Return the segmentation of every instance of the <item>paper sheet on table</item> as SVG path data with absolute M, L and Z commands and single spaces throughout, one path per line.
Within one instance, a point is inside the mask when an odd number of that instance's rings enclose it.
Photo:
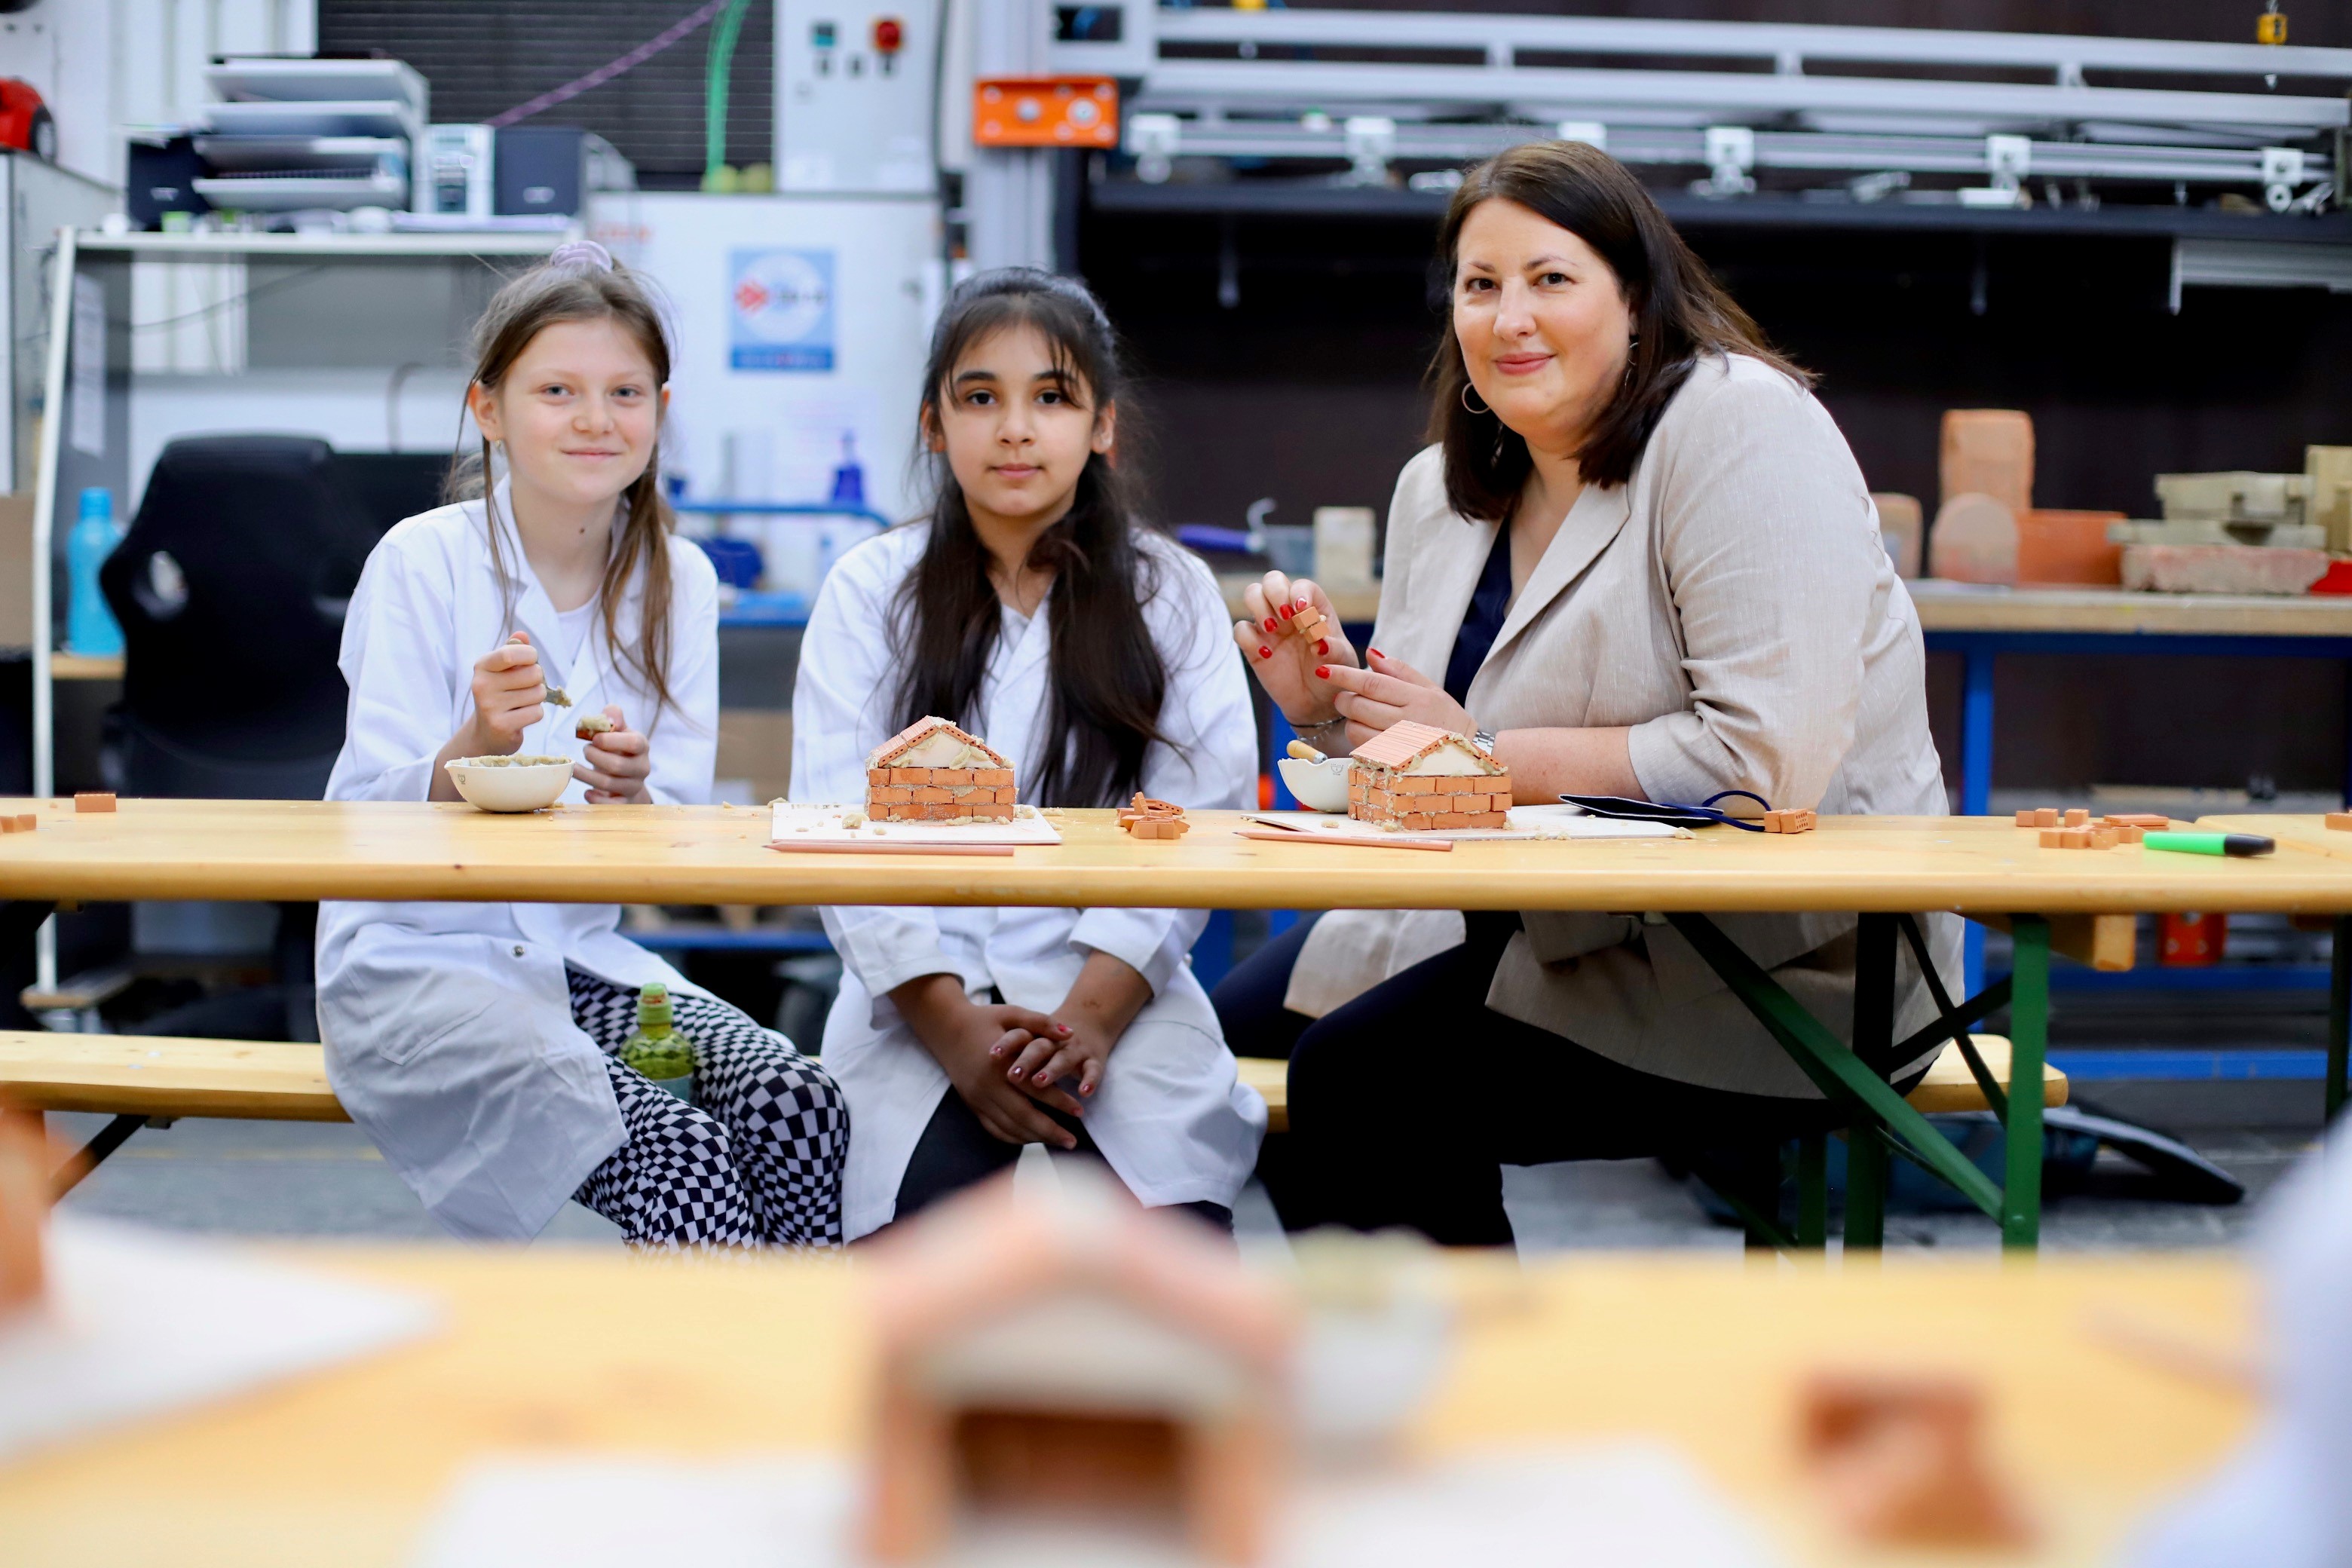
M 1618 1568 L 1770 1568 L 1780 1561 L 1752 1526 L 1675 1451 L 1650 1443 L 1580 1448 L 1527 1448 L 1466 1456 L 1430 1468 L 1300 1486 L 1266 1558 L 1267 1568 L 1423 1568 L 1458 1563 L 1487 1568 L 1551 1568 L 1567 1562 Z M 701 1462 L 610 1456 L 589 1458 L 489 1461 L 467 1476 L 421 1545 L 414 1568 L 636 1568 L 646 1563 L 692 1563 L 699 1568 L 848 1568 L 864 1560 L 849 1550 L 859 1476 L 838 1458 L 796 1457 Z M 950 1568 L 1197 1568 L 1198 1560 L 1171 1542 L 1135 1539 L 1112 1530 L 1008 1521 L 980 1525 L 934 1562 Z
M 58 1215 L 49 1239 L 50 1300 L 41 1314 L 0 1327 L 0 1459 L 77 1433 L 210 1401 L 375 1352 L 423 1335 L 437 1327 L 441 1310 L 425 1297 L 314 1273 L 252 1255 L 237 1246 Z
M 865 823 L 855 830 L 845 824 L 850 815 L 864 816 L 863 807 L 778 801 L 772 804 L 772 837 L 783 844 L 794 841 L 961 844 L 965 845 L 1049 845 L 1061 843 L 1061 835 L 1049 820 L 1033 812 L 1004 823 Z
M 1513 806 L 1507 814 L 1507 828 L 1463 829 L 1395 830 L 1402 837 L 1416 839 L 1447 839 L 1460 841 L 1560 839 L 1643 839 L 1688 837 L 1691 833 L 1666 824 L 1592 816 L 1567 804 Z M 1279 827 L 1296 827 L 1316 832 L 1360 835 L 1369 832 L 1385 835 L 1389 831 L 1339 815 L 1306 811 L 1249 813 L 1249 820 Z

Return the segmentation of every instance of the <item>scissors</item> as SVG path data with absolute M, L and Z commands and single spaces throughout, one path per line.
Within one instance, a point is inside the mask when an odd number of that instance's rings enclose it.
M 1734 797 L 1747 798 L 1768 811 L 1769 804 L 1760 796 L 1746 790 L 1729 790 L 1718 793 L 1701 804 L 1655 803 L 1618 796 L 1563 795 L 1559 798 L 1597 816 L 1624 820 L 1647 821 L 1691 827 L 1722 825 L 1759 833 L 1767 831 L 1761 823 L 1746 820 L 1717 808 L 1717 802 Z

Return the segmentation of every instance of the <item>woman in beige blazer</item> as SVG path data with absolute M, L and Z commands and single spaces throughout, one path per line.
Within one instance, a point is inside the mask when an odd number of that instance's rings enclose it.
M 1923 641 L 1915 608 L 1885 553 L 1864 479 L 1805 374 L 1771 352 L 1624 167 L 1589 146 L 1522 145 L 1469 171 L 1443 224 L 1439 253 L 1452 282 L 1452 328 L 1433 363 L 1432 442 L 1401 474 L 1390 514 L 1376 645 L 1359 661 L 1319 588 L 1269 574 L 1234 634 L 1269 695 L 1314 745 L 1340 753 L 1402 719 L 1481 737 L 1509 769 L 1521 804 L 1596 793 L 1689 804 L 1734 789 L 1824 813 L 1939 814 L 1948 808 L 1925 708 Z M 1236 1053 L 1288 1055 L 1292 1148 L 1270 1179 L 1287 1224 L 1411 1225 L 1448 1244 L 1508 1244 L 1498 1166 L 1765 1145 L 1839 1124 L 1839 1114 L 1678 934 L 1635 915 L 1332 911 L 1237 966 L 1215 999 Z M 1855 921 L 1852 915 L 1717 916 L 1720 926 L 1817 1016 L 1851 1033 Z M 1897 973 L 1897 1039 L 1933 1016 L 1920 975 Z M 1958 972 L 1958 921 L 1939 916 L 1930 927 L 1939 971 Z M 1288 630 L 1301 602 L 1331 617 L 1318 642 Z M 1872 1064 L 1902 1086 L 1926 1070 L 1924 1059 Z

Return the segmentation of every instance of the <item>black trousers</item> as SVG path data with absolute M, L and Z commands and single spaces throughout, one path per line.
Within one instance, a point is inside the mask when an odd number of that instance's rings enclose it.
M 1010 1168 L 1020 1156 L 1023 1145 L 1005 1142 L 990 1132 L 953 1087 L 949 1088 L 920 1136 L 898 1190 L 894 1226 L 956 1192 Z M 1203 1200 L 1174 1206 L 1230 1235 L 1233 1228 L 1233 1210 Z M 1076 1136 L 1078 1152 L 1101 1157 L 1082 1121 L 1050 1107 L 1040 1108 Z
M 1304 922 L 1238 964 L 1213 994 L 1228 1041 L 1237 1055 L 1287 1056 L 1290 1134 L 1269 1142 L 1259 1167 L 1286 1228 L 1409 1226 L 1444 1245 L 1509 1246 L 1514 1238 L 1502 1203 L 1501 1165 L 1682 1154 L 1708 1170 L 1777 1175 L 1776 1147 L 1785 1140 L 1843 1127 L 1848 1112 L 1824 1100 L 1757 1096 L 1703 1088 L 1636 1071 L 1549 1031 L 1488 1011 L 1483 1003 L 1517 915 L 1470 913 L 1465 943 L 1411 967 L 1317 1021 L 1283 1009 L 1281 1000 L 1307 929 Z

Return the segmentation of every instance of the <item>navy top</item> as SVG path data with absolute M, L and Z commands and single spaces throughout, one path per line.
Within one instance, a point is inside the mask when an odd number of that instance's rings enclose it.
M 1507 521 L 1498 531 L 1451 652 L 1443 686 L 1452 700 L 1466 706 L 1466 692 L 1492 648 L 1506 621 L 1511 595 L 1510 529 Z

